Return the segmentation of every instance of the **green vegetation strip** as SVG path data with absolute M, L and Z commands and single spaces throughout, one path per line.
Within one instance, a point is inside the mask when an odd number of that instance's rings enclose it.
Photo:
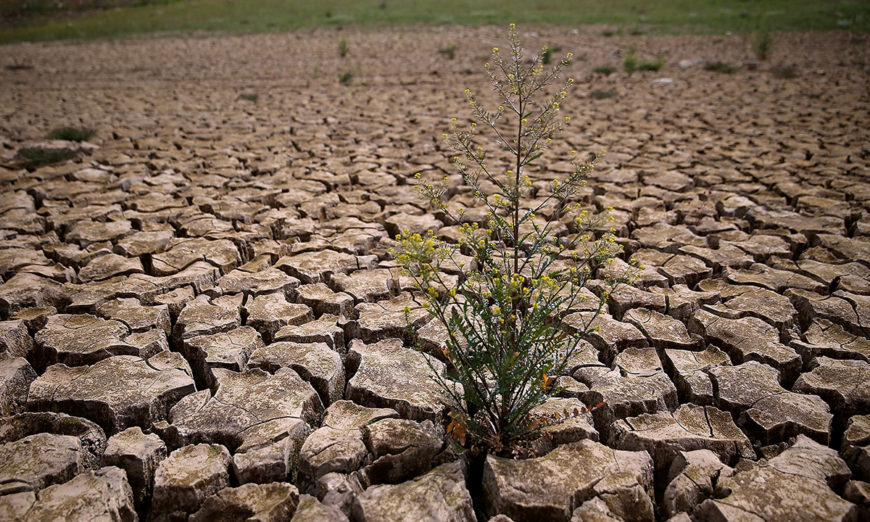
M 710 33 L 799 30 L 829 30 L 846 29 L 870 33 L 870 2 L 864 0 L 684 0 L 645 2 L 634 0 L 536 0 L 321 0 L 314 2 L 305 0 L 116 0 L 111 8 L 87 9 L 95 5 L 107 5 L 107 0 L 85 0 L 75 3 L 76 8 L 59 11 L 47 0 L 4 0 L 0 6 L 0 43 L 65 39 L 115 38 L 154 33 L 197 31 L 239 33 L 269 32 L 350 25 L 368 27 L 422 24 L 432 25 L 445 24 L 477 25 L 510 23 L 578 25 L 583 24 L 606 24 L 618 27 L 612 34 L 667 33 Z

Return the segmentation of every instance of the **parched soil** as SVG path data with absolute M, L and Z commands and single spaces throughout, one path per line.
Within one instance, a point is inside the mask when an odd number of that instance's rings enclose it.
M 579 200 L 595 213 L 612 207 L 613 227 L 625 253 L 645 266 L 637 284 L 609 296 L 600 327 L 559 382 L 565 392 L 541 407 L 548 412 L 605 402 L 596 412 L 549 428 L 534 460 L 469 462 L 444 435 L 444 410 L 428 372 L 444 370 L 438 347 L 444 336 L 417 307 L 410 312 L 427 353 L 413 350 L 405 312 L 412 289 L 388 254 L 394 233 L 405 228 L 456 238 L 456 227 L 429 209 L 413 190 L 413 174 L 448 179 L 449 205 L 471 205 L 440 138 L 452 118 L 467 116 L 463 89 L 488 92 L 483 66 L 492 46 L 505 46 L 503 29 L 442 27 L 357 32 L 352 30 L 232 37 L 171 37 L 125 41 L 4 46 L 0 64 L 0 415 L 0 518 L 36 520 L 98 517 L 168 519 L 359 520 L 568 520 L 849 520 L 868 516 L 870 498 L 870 47 L 865 34 L 776 34 L 771 58 L 753 65 L 749 41 L 740 36 L 602 36 L 602 28 L 537 28 L 523 36 L 528 48 L 559 47 L 576 53 L 568 69 L 578 86 L 562 107 L 572 123 L 533 176 L 537 191 L 568 170 L 567 153 L 608 149 Z M 27 166 L 18 151 L 30 147 L 72 151 L 75 157 L 53 165 Z M 622 56 L 632 46 L 641 56 L 666 58 L 661 71 L 622 72 Z M 45 135 L 61 125 L 95 129 L 89 144 L 47 140 Z M 702 61 L 738 66 L 731 75 L 704 69 Z M 342 37 L 350 52 L 338 56 Z

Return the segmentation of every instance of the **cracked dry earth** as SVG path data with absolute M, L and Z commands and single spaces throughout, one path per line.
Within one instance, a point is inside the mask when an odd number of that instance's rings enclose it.
M 0 352 L 0 519 L 297 520 L 853 520 L 867 516 L 870 503 L 870 127 L 866 37 L 844 34 L 778 34 L 772 62 L 729 75 L 675 65 L 684 58 L 740 63 L 751 55 L 740 37 L 695 36 L 603 38 L 599 31 L 541 28 L 525 40 L 573 50 L 579 89 L 564 106 L 575 122 L 551 158 L 577 151 L 609 149 L 581 200 L 596 211 L 612 206 L 619 243 L 646 267 L 636 285 L 610 296 L 600 326 L 558 382 L 566 391 L 539 408 L 546 411 L 605 401 L 593 414 L 550 427 L 539 457 L 521 461 L 491 458 L 474 470 L 445 438 L 442 407 L 428 374 L 444 334 L 417 307 L 410 312 L 428 353 L 413 350 L 403 311 L 412 289 L 386 253 L 400 227 L 455 239 L 457 229 L 423 206 L 408 181 L 416 171 L 437 179 L 448 173 L 450 205 L 470 205 L 469 193 L 450 169 L 439 139 L 451 116 L 464 114 L 462 88 L 487 89 L 482 67 L 490 48 L 505 39 L 501 28 L 431 28 L 366 32 L 317 32 L 221 38 L 165 38 L 103 43 L 14 45 L 3 47 L 0 98 Z M 660 73 L 595 75 L 594 66 L 621 64 L 616 52 L 629 46 L 669 60 Z M 32 141 L 79 152 L 74 160 L 28 170 L 16 165 L 15 152 Z M 73 124 L 96 129 L 90 144 L 44 143 L 50 128 Z M 538 190 L 568 165 L 555 159 L 532 175 Z M 795 65 L 799 78 L 779 78 L 770 71 L 773 65 Z M 351 53 L 338 58 L 339 36 L 346 35 Z M 616 97 L 594 100 L 593 90 L 612 90 Z M 454 61 L 436 51 L 457 43 Z M 349 86 L 336 80 L 346 70 L 354 74 Z M 585 311 L 568 309 L 567 324 Z

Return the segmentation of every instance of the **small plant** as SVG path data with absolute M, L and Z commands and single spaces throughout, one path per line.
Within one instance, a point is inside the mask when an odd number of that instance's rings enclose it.
M 658 57 L 655 61 L 641 60 L 637 57 L 635 50 L 630 47 L 625 56 L 623 63 L 625 71 L 629 74 L 632 74 L 636 71 L 658 71 L 664 66 L 664 60 Z
M 719 61 L 712 62 L 704 64 L 704 70 L 728 74 L 735 72 L 737 68 L 726 63 Z
M 658 71 L 662 68 L 664 64 L 664 59 L 658 58 L 653 61 L 644 61 L 640 62 L 638 66 L 638 70 L 645 71 Z
M 633 48 L 630 48 L 627 52 L 625 56 L 623 61 L 623 65 L 625 70 L 628 74 L 633 74 L 638 68 L 638 59 Z
M 353 74 L 351 71 L 347 71 L 345 72 L 339 76 L 339 83 L 343 85 L 345 85 L 350 84 L 353 78 Z
M 19 150 L 17 156 L 22 162 L 25 168 L 33 168 L 44 165 L 62 162 L 72 158 L 76 156 L 76 152 L 70 149 L 64 148 L 57 149 L 53 148 L 35 147 L 27 147 Z
M 545 46 L 542 51 L 541 58 L 541 63 L 544 65 L 550 65 L 552 62 L 552 57 L 554 53 L 561 52 L 562 48 L 558 46 L 554 47 Z
M 615 72 L 615 68 L 610 66 L 598 66 L 593 69 L 593 72 L 597 74 L 608 75 L 613 74 L 611 73 Z
M 451 60 L 455 58 L 456 46 L 454 43 L 444 48 L 439 49 L 437 53 L 441 54 Z
M 343 58 L 348 54 L 349 50 L 347 39 L 343 36 L 339 41 L 339 55 Z
M 821 98 L 821 94 L 819 93 L 809 93 L 808 96 L 811 99 L 819 99 Z
M 253 102 L 257 102 L 259 97 L 258 94 L 254 93 L 242 93 L 241 95 L 240 93 L 237 99 L 240 100 L 248 101 Z
M 755 55 L 759 60 L 766 60 L 769 56 L 771 52 L 774 40 L 772 34 L 766 30 L 760 30 L 753 35 L 752 42 L 752 48 Z
M 91 128 L 66 126 L 56 128 L 49 132 L 47 137 L 50 139 L 71 141 L 80 142 L 86 141 L 92 137 L 96 132 Z
M 605 91 L 603 90 L 593 90 L 590 95 L 595 99 L 605 99 L 613 97 L 616 95 L 615 91 L 609 90 Z
M 777 66 L 772 68 L 771 72 L 774 77 L 780 79 L 793 79 L 798 77 L 798 73 L 796 67 L 789 65 L 787 66 Z
M 551 416 L 536 416 L 533 409 L 561 390 L 553 382 L 563 372 L 583 337 L 590 334 L 596 313 L 589 314 L 588 322 L 570 327 L 561 321 L 563 314 L 582 305 L 584 284 L 621 251 L 611 232 L 596 235 L 595 230 L 607 230 L 605 215 L 578 211 L 578 196 L 596 157 L 583 162 L 572 152 L 572 173 L 557 177 L 533 168 L 571 118 L 561 114 L 561 106 L 575 82 L 569 78 L 551 95 L 548 87 L 558 80 L 570 52 L 552 68 L 544 68 L 542 52 L 527 61 L 512 23 L 508 59 L 496 47 L 485 67 L 500 104 L 492 111 L 486 110 L 469 89 L 464 93 L 476 121 L 465 127 L 453 118 L 450 131 L 442 136 L 456 154 L 452 161 L 477 202 L 487 212 L 484 223 L 463 220 L 464 209 L 449 206 L 444 199 L 449 179 L 429 183 L 416 174 L 418 191 L 450 221 L 459 225 L 461 235 L 455 243 L 443 241 L 433 234 L 402 233 L 396 237 L 400 246 L 390 251 L 421 293 L 421 305 L 445 328 L 448 336 L 441 353 L 448 366 L 448 378 L 432 372 L 452 418 L 446 430 L 461 444 L 470 447 L 473 454 L 529 455 L 529 442 L 547 425 L 587 412 L 586 407 Z M 601 275 L 606 287 L 591 308 L 599 313 L 610 292 L 631 274 Z M 464 275 L 457 279 L 445 278 L 442 268 L 459 267 Z M 487 152 L 483 139 L 488 137 L 496 145 Z M 460 252 L 470 257 L 468 266 L 459 257 Z

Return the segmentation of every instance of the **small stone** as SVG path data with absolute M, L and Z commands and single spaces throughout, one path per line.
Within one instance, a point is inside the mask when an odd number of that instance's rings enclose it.
M 843 419 L 855 414 L 870 411 L 870 363 L 857 360 L 838 360 L 825 357 L 819 357 L 810 363 L 810 372 L 802 374 L 795 383 L 792 389 L 797 392 L 817 395 L 823 398 L 829 404 L 834 415 Z
M 779 382 L 789 384 L 796 378 L 802 366 L 802 360 L 794 350 L 780 343 L 778 331 L 772 326 L 759 319 L 752 317 L 746 317 L 738 319 L 726 319 L 703 310 L 696 313 L 689 323 L 689 330 L 716 344 L 727 352 L 734 363 L 740 364 L 744 362 L 753 361 L 764 363 L 777 371 Z
M 734 415 L 739 415 L 738 423 L 754 440 L 758 440 L 763 445 L 775 444 L 802 433 L 824 444 L 829 442 L 833 417 L 829 412 L 828 405 L 818 396 L 789 392 L 779 385 L 776 372 L 773 368 L 753 361 L 734 366 L 720 366 L 712 368 L 708 371 L 716 391 L 717 407 L 730 411 Z
M 188 519 L 192 522 L 208 522 L 216 520 L 239 522 L 249 521 L 268 522 L 284 522 L 291 518 L 299 502 L 299 494 L 295 486 L 287 483 L 274 482 L 267 484 L 245 484 L 239 487 L 231 488 L 225 488 L 208 498 L 202 503 L 202 507 Z
M 740 519 L 750 517 L 755 520 L 854 520 L 857 513 L 855 505 L 844 500 L 828 487 L 826 483 L 814 477 L 815 470 L 807 469 L 795 474 L 791 468 L 788 472 L 781 471 L 772 461 L 768 464 L 750 464 L 731 476 L 720 477 L 717 488 L 729 494 L 723 498 L 706 500 L 693 512 L 696 518 L 706 520 L 719 520 Z M 805 465 L 816 466 L 810 461 L 804 461 Z
M 259 335 L 252 327 L 245 326 L 225 332 L 195 337 L 185 340 L 183 346 L 185 358 L 190 361 L 192 370 L 197 381 L 203 387 L 213 387 L 215 384 L 214 369 L 221 368 L 237 371 L 242 371 L 246 369 L 251 354 L 265 345 Z
M 631 452 L 615 450 L 593 441 L 584 440 L 560 446 L 546 456 L 523 460 L 502 459 L 491 455 L 487 456 L 483 473 L 483 493 L 485 508 L 488 515 L 504 514 L 515 520 L 568 520 L 572 513 L 572 507 L 592 498 L 596 493 L 595 488 L 605 477 L 617 475 L 624 478 L 626 485 L 635 484 L 644 492 L 644 498 L 637 499 L 628 488 L 623 488 L 627 495 L 616 495 L 607 506 L 621 506 L 628 511 L 646 508 L 652 514 L 651 494 L 653 481 L 653 461 L 646 452 Z
M 324 505 L 314 497 L 310 495 L 300 495 L 299 503 L 291 521 L 292 522 L 318 522 L 327 520 L 331 522 L 347 522 L 348 518 L 337 508 L 332 506 Z
M 275 268 L 282 270 L 306 284 L 327 282 L 333 273 L 347 273 L 362 268 L 368 268 L 367 264 L 356 256 L 327 249 L 317 251 L 307 252 L 282 258 L 275 264 Z
M 420 326 L 431 317 L 429 313 L 424 309 L 406 292 L 392 299 L 375 303 L 360 303 L 355 307 L 358 317 L 355 323 L 349 325 L 349 333 L 351 338 L 358 338 L 367 343 L 374 343 L 385 339 L 396 338 L 410 340 L 410 332 L 412 328 Z
M 817 294 L 809 291 L 797 289 L 790 289 L 785 292 L 785 296 L 789 298 L 798 312 L 799 321 L 803 328 L 807 328 L 815 319 L 824 320 L 838 325 L 846 330 L 859 335 L 863 333 L 861 321 L 856 311 L 848 301 L 837 296 Z
M 645 291 L 630 285 L 621 285 L 609 294 L 607 303 L 610 311 L 614 318 L 622 319 L 625 313 L 634 308 L 642 308 L 662 313 L 666 311 L 667 305 L 665 297 L 653 292 L 655 290 Z
M 780 293 L 789 288 L 801 289 L 819 293 L 827 291 L 825 285 L 817 281 L 797 273 L 783 270 L 778 270 L 759 263 L 747 268 L 727 268 L 723 275 L 725 280 L 731 283 L 759 285 L 769 290 Z
M 310 382 L 318 392 L 324 405 L 328 405 L 335 401 L 340 399 L 345 387 L 345 378 L 344 367 L 340 355 L 324 343 L 303 343 L 277 342 L 266 346 L 262 346 L 254 351 L 249 362 L 252 368 L 261 368 L 270 372 L 276 372 L 279 368 L 287 367 L 292 368 L 304 379 Z
M 35 362 L 40 369 L 52 364 L 61 363 L 71 366 L 80 366 L 94 363 L 116 355 L 139 355 L 139 349 L 123 341 L 129 332 L 125 325 L 117 321 L 103 319 L 89 315 L 58 314 L 49 318 L 45 327 L 37 333 L 35 340 L 38 344 L 36 349 Z
M 247 313 L 247 325 L 259 331 L 266 343 L 271 343 L 275 335 L 282 327 L 289 325 L 299 325 L 313 320 L 312 309 L 305 304 L 288 303 L 283 294 L 279 293 L 272 293 L 249 298 L 245 305 L 245 309 Z
M 131 427 L 112 436 L 108 441 L 108 445 L 102 459 L 103 466 L 115 466 L 125 471 L 137 506 L 143 506 L 144 501 L 151 496 L 152 482 L 158 466 L 167 455 L 167 447 L 156 434 L 144 434 L 139 427 Z
M 245 266 L 227 273 L 218 282 L 218 286 L 224 293 L 231 294 L 241 293 L 247 296 L 256 296 L 274 293 L 279 293 L 289 298 L 293 295 L 300 284 L 299 280 L 275 268 L 267 268 L 262 270 L 252 271 L 245 270 Z
M 857 505 L 857 518 L 860 520 L 867 520 L 870 516 L 870 483 L 862 481 L 852 480 L 847 483 L 844 489 L 843 498 Z
M 35 434 L 49 434 L 71 436 L 77 438 L 86 452 L 84 456 L 86 469 L 95 469 L 99 467 L 101 457 L 106 448 L 106 436 L 103 430 L 96 424 L 84 418 L 72 416 L 60 413 L 42 412 L 26 412 L 9 417 L 5 417 L 0 425 L 0 443 L 13 442 Z
M 119 298 L 100 305 L 96 310 L 96 314 L 106 319 L 115 320 L 126 325 L 131 332 L 142 332 L 154 329 L 162 330 L 167 335 L 171 334 L 171 320 L 169 310 L 166 305 L 152 306 L 142 306 L 137 298 Z
M 353 507 L 354 520 L 371 522 L 385 520 L 468 522 L 476 520 L 471 497 L 465 486 L 465 478 L 462 466 L 458 461 L 442 465 L 415 479 L 400 484 L 371 486 L 355 499 Z
M 430 230 L 436 233 L 444 224 L 431 214 L 412 215 L 410 214 L 400 213 L 389 217 L 383 224 L 390 238 L 394 238 L 398 235 L 407 231 L 408 234 L 424 234 Z
M 25 409 L 30 385 L 37 377 L 36 372 L 24 357 L 12 357 L 4 353 L 0 353 L 0 417 L 4 417 L 18 413 Z
M 755 454 L 749 441 L 732 420 L 730 414 L 709 406 L 690 405 L 683 405 L 674 412 L 663 412 L 642 415 L 617 421 L 611 436 L 611 445 L 618 449 L 637 451 L 646 450 L 652 457 L 659 472 L 664 472 L 669 469 L 675 457 L 681 452 L 696 449 L 707 449 L 715 453 L 722 462 L 734 464 L 741 458 L 754 458 Z
M 173 336 L 179 345 L 181 340 L 204 335 L 210 335 L 231 330 L 241 326 L 241 296 L 236 297 L 226 296 L 210 301 L 207 295 L 201 294 L 191 301 L 187 303 L 178 316 L 173 332 Z
M 0 496 L 25 491 L 38 491 L 52 484 L 64 482 L 87 469 L 87 453 L 79 439 L 75 436 L 44 433 L 39 433 L 26 436 L 18 440 L 4 443 L 0 448 L 0 460 L 3 464 L 0 468 Z
M 205 261 L 217 267 L 222 274 L 227 274 L 241 264 L 241 257 L 235 245 L 227 239 L 213 241 L 209 239 L 188 237 L 189 238 L 177 238 L 171 241 L 166 251 L 152 255 L 151 264 L 151 275 L 158 276 L 172 275 L 181 271 L 198 261 Z
M 35 332 L 43 328 L 47 322 L 48 318 L 57 313 L 57 309 L 50 307 L 37 307 L 27 308 L 20 310 L 13 315 L 12 320 L 22 320 L 26 326 L 28 331 Z M 2 325 L 7 323 L 0 321 L 0 332 L 5 331 Z M 0 333 L 0 338 L 3 339 L 4 334 Z M 2 346 L 3 341 L 0 340 L 0 346 Z M 4 351 L 0 348 L 0 352 Z
M 726 353 L 713 346 L 709 346 L 703 351 L 697 352 L 693 351 L 669 349 L 664 351 L 663 363 L 667 371 L 672 377 L 682 401 L 702 405 L 713 405 L 715 400 L 713 393 L 713 387 L 707 372 L 711 368 L 722 365 L 731 365 L 730 359 Z
M 78 276 L 81 282 L 87 282 L 104 280 L 112 277 L 137 273 L 145 273 L 141 261 L 137 258 L 130 258 L 114 254 L 107 254 L 95 258 L 80 270 Z
M 440 427 L 437 430 L 430 420 L 419 423 L 409 420 L 388 418 L 368 424 L 362 428 L 363 436 L 366 446 L 373 455 L 374 461 L 362 470 L 367 484 L 398 483 L 412 478 L 428 470 L 435 456 L 441 449 L 444 443 L 444 434 Z
M 36 500 L 27 511 L 22 520 L 29 522 L 52 520 L 110 520 L 122 522 L 132 522 L 138 520 L 134 506 L 132 493 L 123 470 L 111 466 L 81 474 L 64 483 L 50 486 L 40 491 Z
M 716 454 L 706 449 L 700 449 L 689 451 L 682 451 L 676 455 L 668 473 L 668 484 L 664 494 L 662 503 L 665 515 L 673 517 L 682 512 L 692 514 L 697 506 L 705 500 L 714 496 L 716 481 L 721 477 L 726 477 L 733 473 L 733 469 L 724 464 Z
M 344 292 L 352 296 L 356 302 L 373 302 L 391 298 L 394 282 L 394 275 L 389 269 L 375 269 L 373 270 L 359 270 L 348 275 L 338 274 L 333 275 L 331 282 L 336 291 Z
M 623 321 L 632 324 L 643 332 L 650 341 L 653 347 L 660 349 L 670 348 L 691 349 L 696 348 L 699 344 L 700 339 L 692 339 L 683 323 L 669 316 L 653 311 L 640 308 L 629 310 L 623 317 Z
M 28 409 L 35 410 L 61 411 L 73 415 L 80 415 L 97 423 L 108 433 L 112 434 L 132 426 L 149 427 L 152 423 L 165 417 L 170 407 L 183 397 L 196 390 L 189 370 L 161 362 L 159 354 L 147 360 L 132 356 L 117 356 L 102 360 L 91 366 L 69 367 L 62 364 L 52 366 L 32 383 L 28 400 Z M 184 361 L 178 353 L 173 356 Z
M 330 314 L 338 316 L 350 316 L 353 310 L 354 300 L 352 296 L 342 292 L 334 292 L 324 283 L 301 285 L 297 290 L 297 302 L 311 307 L 316 315 Z
M 647 338 L 640 330 L 630 323 L 617 321 L 608 315 L 597 315 L 593 312 L 580 312 L 566 316 L 562 321 L 576 331 L 592 330 L 587 339 L 594 347 L 603 353 L 607 361 L 613 360 L 617 353 L 629 348 L 640 348 L 650 346 Z
M 446 367 L 443 363 L 426 354 L 404 347 L 400 339 L 390 339 L 367 345 L 356 339 L 351 343 L 348 355 L 348 364 L 356 367 L 355 375 L 347 383 L 346 398 L 363 405 L 371 407 L 387 407 L 396 410 L 402 418 L 420 421 L 428 419 L 438 423 L 445 409 L 441 395 L 432 383 L 430 366 L 437 372 L 443 375 Z
M 126 220 L 101 222 L 88 220 L 82 220 L 76 222 L 65 236 L 66 241 L 74 242 L 84 248 L 91 244 L 106 241 L 118 240 L 133 233 L 131 222 Z
M 0 353 L 5 353 L 13 357 L 28 357 L 33 346 L 33 341 L 23 320 L 11 320 L 9 321 L 0 321 Z
M 232 458 L 226 448 L 215 444 L 198 444 L 185 446 L 173 452 L 158 466 L 154 481 L 153 495 L 149 520 L 170 520 L 197 511 L 208 497 L 230 485 L 229 466 Z
M 273 341 L 282 341 L 298 343 L 324 343 L 331 349 L 342 354 L 346 353 L 346 349 L 343 329 L 339 325 L 340 317 L 329 314 L 323 314 L 320 318 L 315 320 L 298 325 L 288 325 L 281 328 L 275 335 Z

